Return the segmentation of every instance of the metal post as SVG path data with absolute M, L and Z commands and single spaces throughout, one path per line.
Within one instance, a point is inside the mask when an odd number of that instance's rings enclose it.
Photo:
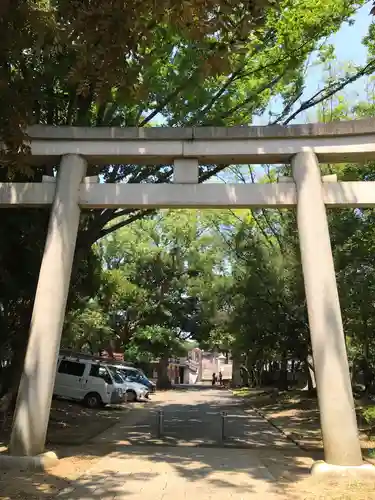
M 164 429 L 164 415 L 163 410 L 159 410 L 158 415 L 158 437 L 159 439 L 162 438 Z
M 221 414 L 221 442 L 224 442 L 225 440 L 225 422 L 227 414 L 227 412 L 226 411 L 222 411 Z

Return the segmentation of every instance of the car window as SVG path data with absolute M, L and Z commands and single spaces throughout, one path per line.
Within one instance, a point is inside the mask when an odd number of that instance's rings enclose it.
M 138 369 L 134 369 L 133 368 L 132 373 L 135 375 L 140 379 L 142 379 L 147 378 L 143 372 L 142 370 Z
M 123 384 L 124 382 L 124 380 L 121 375 L 119 371 L 113 367 L 108 367 L 108 369 L 110 372 L 115 382 L 119 384 Z
M 107 370 L 104 366 L 96 365 L 91 365 L 90 373 L 89 374 L 90 376 L 103 379 L 106 383 L 111 384 L 112 384 L 112 380 L 110 375 Z
M 85 364 L 78 362 L 74 362 L 66 360 L 62 360 L 60 364 L 58 369 L 58 373 L 67 374 L 80 377 L 83 375 L 85 368 Z
M 145 379 L 145 377 L 142 372 L 137 369 L 125 368 L 124 368 L 119 369 L 119 370 L 124 378 L 129 381 L 141 381 Z

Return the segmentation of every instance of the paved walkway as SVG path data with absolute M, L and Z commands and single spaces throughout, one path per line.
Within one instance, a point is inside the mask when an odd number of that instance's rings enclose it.
M 68 489 L 61 492 L 58 496 L 61 500 L 86 499 L 151 500 L 168 500 L 178 498 L 193 498 L 198 495 L 202 499 L 256 499 L 278 500 L 286 497 L 282 489 L 300 477 L 307 475 L 311 460 L 294 445 L 288 441 L 274 428 L 250 410 L 244 410 L 228 391 L 202 389 L 198 390 L 174 391 L 155 395 L 148 408 L 133 411 L 126 420 L 93 440 L 91 444 L 112 444 L 114 451 L 100 460 L 93 469 Z M 164 414 L 164 430 L 162 439 L 158 435 L 157 416 L 161 408 Z M 221 411 L 228 413 L 225 429 L 225 442 L 221 438 Z

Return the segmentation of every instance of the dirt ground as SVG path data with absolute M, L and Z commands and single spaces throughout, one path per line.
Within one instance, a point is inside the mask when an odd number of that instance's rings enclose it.
M 0 471 L 0 500 L 7 500 L 16 499 L 23 500 L 49 500 L 55 497 L 58 491 L 66 487 L 90 468 L 100 459 L 100 455 L 86 455 L 79 453 L 75 455 L 76 450 L 72 451 L 71 455 L 61 459 L 58 465 L 52 471 L 43 473 L 37 473 L 30 471 Z M 61 456 L 59 448 L 55 450 Z
M 291 391 L 279 393 L 275 391 L 261 391 L 245 389 L 234 391 L 235 395 L 244 397 L 244 404 L 254 408 L 275 425 L 304 449 L 311 451 L 321 451 L 323 448 L 322 437 L 320 427 L 318 404 L 316 397 L 309 397 L 305 391 Z M 361 416 L 361 409 L 375 403 L 365 400 L 356 400 L 356 407 L 360 433 L 361 445 L 364 457 L 375 464 L 375 442 L 374 437 L 370 438 L 367 433 L 367 426 L 364 420 Z
M 129 412 L 129 406 L 120 406 L 108 407 L 98 410 L 90 410 L 77 403 L 73 403 L 65 401 L 53 400 L 47 436 L 47 448 L 56 452 L 61 459 L 57 467 L 47 473 L 37 473 L 30 471 L 0 471 L 0 500 L 18 499 L 29 500 L 48 500 L 55 497 L 56 493 L 67 486 L 89 469 L 108 451 L 103 447 L 89 445 L 81 446 L 95 436 L 103 432 L 120 421 Z M 5 453 L 10 430 L 11 421 L 9 421 L 0 436 L 1 451 Z M 138 407 L 143 407 L 138 403 Z
M 106 407 L 102 409 L 96 410 L 87 409 L 82 404 L 59 400 L 54 400 L 52 404 L 49 424 L 47 436 L 47 443 L 50 445 L 71 445 L 75 446 L 84 443 L 84 442 L 115 424 L 128 409 L 125 405 L 119 406 Z M 5 426 L 0 433 L 0 446 L 5 447 L 9 438 L 12 420 L 8 419 Z
M 349 481 L 344 479 L 339 480 L 337 479 L 326 480 L 309 478 L 295 485 L 285 492 L 288 500 L 375 500 L 375 482 L 371 481 L 357 481 L 353 480 Z

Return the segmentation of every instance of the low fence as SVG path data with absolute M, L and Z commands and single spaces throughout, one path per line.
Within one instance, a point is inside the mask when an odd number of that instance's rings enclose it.
M 209 408 L 203 415 L 201 410 L 172 409 L 173 411 L 166 409 L 150 411 L 144 420 L 137 419 L 132 424 L 124 426 L 124 439 L 135 445 L 150 445 L 161 444 L 171 446 L 182 446 L 186 445 L 195 446 L 228 446 L 244 448 L 284 446 L 285 440 L 280 433 L 270 432 L 269 425 L 265 426 L 265 421 L 258 415 L 237 414 L 235 410 L 230 409 L 223 411 L 217 409 Z
M 213 428 L 217 427 L 218 433 L 217 431 L 216 441 L 223 444 L 227 437 L 226 430 L 226 423 L 228 415 L 227 411 L 222 411 L 216 415 L 217 420 L 219 421 L 219 425 L 213 426 Z M 165 415 L 163 410 L 159 410 L 157 413 L 156 438 L 161 439 L 168 437 L 168 430 L 165 419 Z M 182 422 L 185 424 L 189 422 L 194 422 L 194 419 L 186 419 Z M 207 437 L 212 439 L 212 434 Z M 198 429 L 199 424 L 198 422 L 197 427 Z

